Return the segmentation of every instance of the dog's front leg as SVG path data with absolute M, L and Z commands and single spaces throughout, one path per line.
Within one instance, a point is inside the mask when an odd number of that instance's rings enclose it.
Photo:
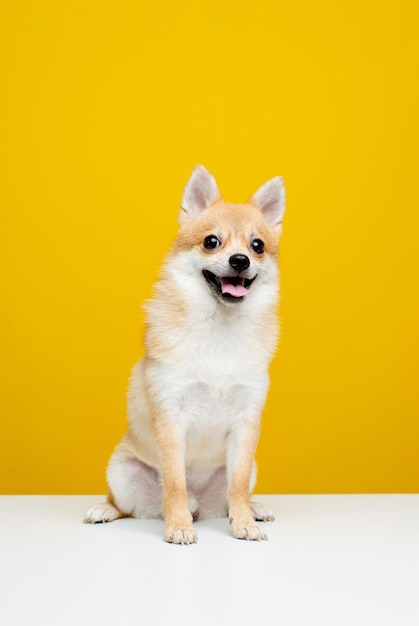
M 267 535 L 255 522 L 250 503 L 250 483 L 255 454 L 260 432 L 260 419 L 242 422 L 233 429 L 228 438 L 227 447 L 228 498 L 229 502 L 229 517 L 234 537 L 249 540 L 267 540 Z
M 186 484 L 184 442 L 180 429 L 167 417 L 159 418 L 156 432 L 160 455 L 161 470 L 163 490 L 163 503 L 165 522 L 164 540 L 168 542 L 179 544 L 189 544 L 197 542 L 197 535 L 192 524 L 192 516 L 189 510 Z

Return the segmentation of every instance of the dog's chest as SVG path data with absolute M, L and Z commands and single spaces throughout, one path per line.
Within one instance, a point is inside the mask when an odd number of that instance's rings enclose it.
M 254 325 L 239 318 L 222 323 L 218 320 L 207 320 L 205 324 L 191 324 L 178 343 L 175 349 L 177 363 L 188 377 L 192 376 L 218 387 L 222 384 L 224 388 L 228 382 L 233 386 L 241 383 L 246 384 L 246 380 L 249 376 L 257 375 L 266 370 L 268 363 L 265 346 L 262 344 L 260 335 Z
M 162 324 L 159 328 L 158 352 L 153 351 L 153 341 L 149 343 L 146 379 L 153 397 L 166 415 L 178 423 L 183 431 L 187 433 L 192 447 L 219 448 L 229 432 L 243 419 L 252 419 L 258 416 L 263 407 L 268 386 L 268 366 L 275 341 L 274 333 L 267 332 L 257 311 L 248 307 L 221 312 L 218 305 L 208 312 L 203 305 L 190 311 L 187 316 L 170 325 Z
M 212 459 L 215 464 L 222 464 L 225 457 L 226 440 L 229 434 L 244 421 L 256 418 L 263 406 L 266 394 L 266 387 L 263 382 L 258 386 L 247 387 L 241 384 L 218 387 L 198 381 L 191 380 L 183 386 L 181 394 L 173 397 L 172 414 L 186 436 L 186 453 L 187 463 L 191 466 L 195 464 L 201 465 Z
M 217 432 L 224 436 L 225 430 L 230 428 L 235 421 L 262 407 L 266 394 L 268 383 L 267 369 L 268 359 L 259 346 L 256 335 L 238 323 L 221 325 L 210 323 L 197 328 L 191 327 L 177 343 L 169 361 L 156 363 L 152 376 L 154 389 L 167 410 L 189 429 L 194 429 Z

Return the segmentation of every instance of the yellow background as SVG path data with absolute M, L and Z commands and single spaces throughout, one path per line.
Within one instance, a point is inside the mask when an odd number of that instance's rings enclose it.
M 169 2 L 50 0 L 31 2 L 5 0 L 1 3 L 0 42 L 2 65 L 0 112 L 1 291 L 2 338 L 0 488 L 2 493 L 77 493 L 104 492 L 106 460 L 125 429 L 125 391 L 130 368 L 141 354 L 142 301 L 149 295 L 161 261 L 176 233 L 176 218 L 182 190 L 195 163 L 203 163 L 213 172 L 226 199 L 244 202 L 265 180 L 279 173 L 285 177 L 288 201 L 282 246 L 282 343 L 271 369 L 272 383 L 258 454 L 260 492 L 406 492 L 419 490 L 419 366 L 419 321 L 418 4 L 412 0 L 299 1 L 185 0 Z

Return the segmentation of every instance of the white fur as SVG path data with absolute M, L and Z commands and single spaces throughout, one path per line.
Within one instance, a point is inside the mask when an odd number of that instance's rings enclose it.
M 181 294 L 183 306 L 182 323 L 174 324 L 164 304 L 164 290 L 156 295 L 147 305 L 148 318 L 159 332 L 159 343 L 166 348 L 158 358 L 145 357 L 133 368 L 128 395 L 128 416 L 130 430 L 115 450 L 108 465 L 107 480 L 115 501 L 88 510 L 86 522 L 110 521 L 124 515 L 142 518 L 163 516 L 163 490 L 159 466 L 160 460 L 152 418 L 153 406 L 157 405 L 162 415 L 174 425 L 182 443 L 189 511 L 201 519 L 228 515 L 227 494 L 244 436 L 251 424 L 258 424 L 268 388 L 268 365 L 276 346 L 277 330 L 275 325 L 269 328 L 269 341 L 261 341 L 266 317 L 276 306 L 278 295 L 278 270 L 275 258 L 266 258 L 261 262 L 243 249 L 243 238 L 230 241 L 228 246 L 217 254 L 204 256 L 198 249 L 193 248 L 169 255 L 164 266 L 161 282 L 172 287 L 175 292 Z M 230 275 L 229 257 L 234 253 L 248 253 L 251 262 L 245 273 L 246 278 L 256 278 L 250 288 L 250 293 L 239 303 L 220 302 L 204 279 L 202 272 L 205 268 L 218 276 Z M 219 198 L 218 188 L 212 176 L 199 165 L 194 171 L 184 193 L 180 221 L 186 222 L 196 218 Z M 278 228 L 284 209 L 283 183 L 277 178 L 263 186 L 251 199 L 263 213 L 272 229 Z M 236 525 L 234 533 L 236 537 L 253 540 L 267 539 L 265 532 L 247 519 L 246 523 Z M 176 543 L 195 543 L 197 534 L 189 527 L 184 526 L 166 531 L 165 540 Z M 273 520 L 272 511 L 254 503 L 252 510 L 253 519 Z M 248 488 L 252 491 L 257 476 L 254 465 Z
M 84 523 L 103 523 L 113 521 L 121 516 L 121 515 L 118 509 L 109 503 L 98 505 L 89 508 L 85 515 Z

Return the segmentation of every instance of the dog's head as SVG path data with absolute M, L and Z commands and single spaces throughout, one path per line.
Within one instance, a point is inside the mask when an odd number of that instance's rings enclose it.
M 202 166 L 196 166 L 184 190 L 179 218 L 181 227 L 174 251 L 180 253 L 186 253 L 188 266 L 192 275 L 198 271 L 202 283 L 216 299 L 226 305 L 235 306 L 249 297 L 252 292 L 260 290 L 257 285 L 271 284 L 276 277 L 276 263 L 278 243 L 285 206 L 285 191 L 281 177 L 272 178 L 260 188 L 246 204 L 230 204 L 222 199 L 214 177 Z

